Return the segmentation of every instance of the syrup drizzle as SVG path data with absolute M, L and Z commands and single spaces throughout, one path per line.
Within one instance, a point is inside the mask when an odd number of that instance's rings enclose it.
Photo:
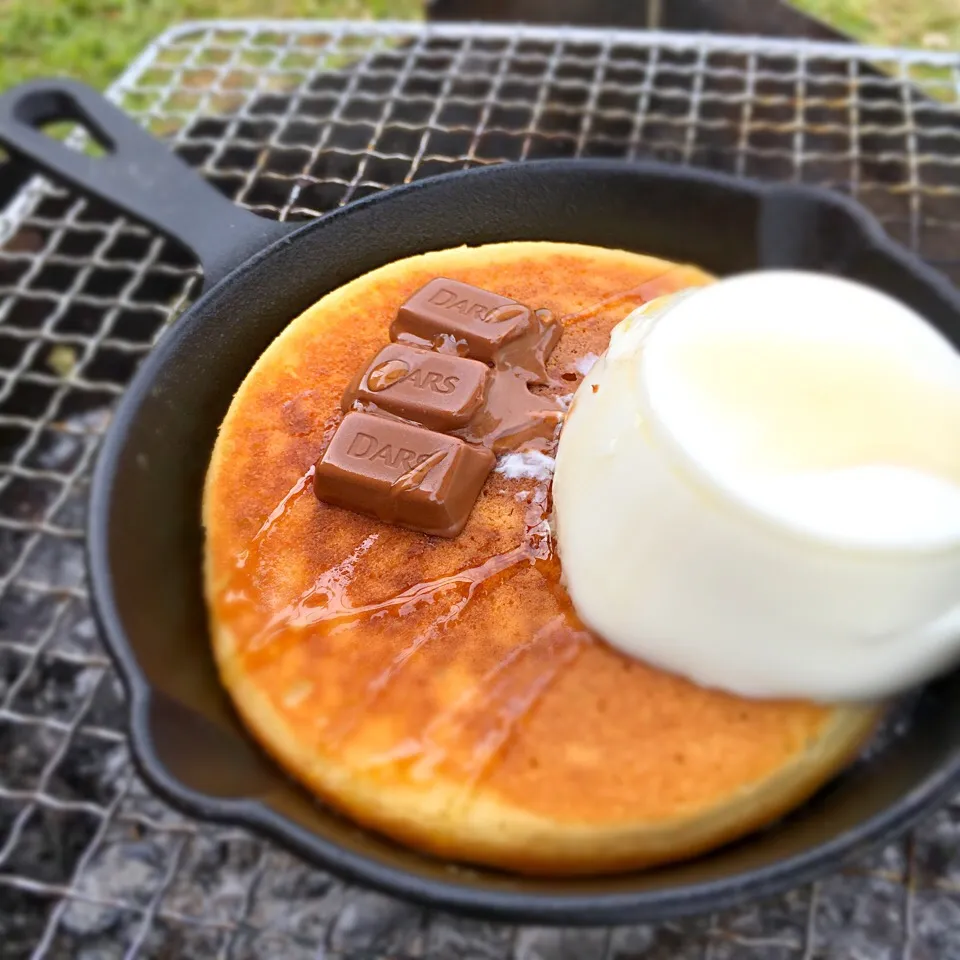
M 261 650 L 289 630 L 301 630 L 324 622 L 334 624 L 345 617 L 349 621 L 353 615 L 366 609 L 352 607 L 347 591 L 355 576 L 357 562 L 372 548 L 379 538 L 379 534 L 370 534 L 344 560 L 320 574 L 311 586 L 295 600 L 274 614 L 263 629 L 252 637 L 247 647 L 251 651 Z
M 352 733 L 358 724 L 377 704 L 408 663 L 429 643 L 441 636 L 448 627 L 456 621 L 481 588 L 488 590 L 517 572 L 521 563 L 532 561 L 523 545 L 514 550 L 493 557 L 478 566 L 428 582 L 419 584 L 390 600 L 364 608 L 355 608 L 354 612 L 365 619 L 375 617 L 390 612 L 399 618 L 411 614 L 419 604 L 437 604 L 441 594 L 453 588 L 453 594 L 442 613 L 435 615 L 427 627 L 417 634 L 408 645 L 401 649 L 383 669 L 367 682 L 363 696 L 329 726 L 326 732 L 334 745 L 338 745 Z
M 580 623 L 560 582 L 560 565 L 554 553 L 549 521 L 549 484 L 540 482 L 529 493 L 523 539 L 518 546 L 471 567 L 414 585 L 377 603 L 355 605 L 348 594 L 360 563 L 379 541 L 376 533 L 365 538 L 343 561 L 321 574 L 299 597 L 272 615 L 261 629 L 254 631 L 247 645 L 247 656 L 274 658 L 287 646 L 318 636 L 329 636 L 364 623 L 407 617 L 427 606 L 436 608 L 428 623 L 369 680 L 361 697 L 335 715 L 325 731 L 325 745 L 331 750 L 342 744 L 370 713 L 406 668 L 428 644 L 445 634 L 475 598 L 500 586 L 525 568 L 536 568 L 563 611 L 541 626 L 530 640 L 511 649 L 451 705 L 434 716 L 419 735 L 404 740 L 368 762 L 370 768 L 402 764 L 412 778 L 428 779 L 443 763 L 457 762 L 464 801 L 488 774 L 552 685 L 575 661 L 593 637 Z M 315 469 L 311 466 L 294 484 L 262 524 L 247 548 L 238 555 L 232 580 L 222 597 L 230 605 L 256 606 L 260 547 L 303 495 L 310 490 Z M 558 321 L 566 327 L 585 322 L 622 303 L 638 299 L 641 303 L 667 292 L 664 287 L 675 266 L 635 287 L 613 294 Z M 531 439 L 541 439 L 546 453 L 554 450 L 565 397 L 543 397 L 534 413 L 551 421 L 549 429 L 533 426 Z M 539 355 L 516 385 L 525 391 L 537 382 L 563 388 L 563 393 L 572 397 L 569 383 L 547 380 Z M 452 338 L 424 345 L 440 351 L 463 355 L 463 345 Z M 337 415 L 326 422 L 322 448 L 328 444 L 340 419 Z M 537 313 L 543 329 L 553 322 L 545 311 Z M 503 423 L 485 425 L 500 434 Z
M 293 506 L 312 486 L 312 480 L 315 473 L 315 464 L 311 464 L 297 480 L 263 522 L 246 548 L 237 555 L 235 563 L 235 572 L 244 571 L 249 561 L 253 561 L 252 566 L 256 566 L 259 559 L 259 550 L 262 543 L 269 535 L 275 526 Z M 341 419 L 340 415 L 334 415 L 325 422 L 320 446 L 325 449 L 332 438 Z
M 570 630 L 566 616 L 561 613 L 540 627 L 531 640 L 512 649 L 472 687 L 462 693 L 451 706 L 433 718 L 419 737 L 407 739 L 385 753 L 371 759 L 366 767 L 370 769 L 405 761 L 410 762 L 410 775 L 417 780 L 431 779 L 441 764 L 454 757 L 457 740 L 470 734 L 470 728 L 476 726 L 478 715 L 483 717 L 482 728 L 474 738 L 468 757 L 460 766 L 463 793 L 460 799 L 465 800 L 503 752 L 522 723 L 531 713 L 551 685 L 575 661 L 586 644 L 592 642 L 592 636 L 585 630 Z
M 313 433 L 315 429 L 315 423 L 310 408 L 314 391 L 308 390 L 295 396 L 284 403 L 281 408 L 281 417 L 287 430 L 294 436 L 307 436 Z
M 223 593 L 223 600 L 228 609 L 246 608 L 255 603 L 256 586 L 253 581 L 258 572 L 261 545 L 288 510 L 311 488 L 315 469 L 312 464 L 304 474 L 299 477 L 294 484 L 264 521 L 246 548 L 237 555 L 231 577 Z
M 250 546 L 238 556 L 237 566 L 240 570 L 245 567 L 251 553 L 261 543 L 296 500 L 306 491 L 315 473 L 315 465 L 311 465 L 307 470 L 294 484 L 264 521 L 251 542 Z
M 565 327 L 572 326 L 594 318 L 610 308 L 632 300 L 639 300 L 639 306 L 668 292 L 675 292 L 662 287 L 663 282 L 673 273 L 689 268 L 674 265 L 657 275 L 646 279 L 641 285 L 612 294 L 581 310 L 561 317 L 561 322 Z M 675 289 L 680 290 L 685 284 L 681 284 Z
M 546 586 L 561 602 L 565 610 L 539 629 L 531 640 L 511 650 L 466 692 L 454 707 L 437 715 L 419 737 L 406 740 L 372 764 L 403 763 L 411 777 L 426 777 L 449 755 L 458 737 L 461 748 L 468 744 L 467 759 L 459 764 L 465 798 L 485 776 L 558 675 L 572 662 L 590 635 L 580 628 L 559 581 L 559 569 L 546 516 L 549 500 L 548 484 L 538 483 L 525 510 L 525 531 L 519 546 L 465 569 L 417 584 L 376 603 L 354 605 L 348 594 L 360 563 L 378 541 L 379 534 L 368 535 L 343 561 L 322 573 L 300 596 L 272 615 L 261 629 L 253 631 L 245 648 L 248 664 L 280 656 L 285 647 L 387 617 L 404 618 L 425 607 L 437 608 L 426 625 L 367 682 L 361 697 L 339 711 L 323 733 L 328 750 L 341 747 L 425 646 L 443 636 L 481 592 L 492 590 L 530 566 L 540 573 Z M 234 579 L 244 581 L 244 588 L 225 591 L 224 599 L 232 606 L 253 604 L 260 546 L 311 486 L 312 468 L 300 476 L 259 528 L 249 547 L 238 556 Z

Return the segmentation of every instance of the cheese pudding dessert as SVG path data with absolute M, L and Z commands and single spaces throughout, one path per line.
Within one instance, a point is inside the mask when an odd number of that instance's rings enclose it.
M 910 308 L 881 292 L 838 277 L 768 269 L 643 305 L 613 331 L 609 348 L 579 392 L 560 438 L 553 492 L 558 547 L 572 601 L 581 617 L 608 641 L 629 654 L 706 684 L 749 696 L 805 698 L 826 701 L 882 699 L 925 681 L 960 661 L 960 355 L 943 335 Z
M 434 252 L 385 265 L 332 292 L 291 323 L 260 358 L 237 392 L 217 438 L 204 490 L 205 584 L 213 648 L 223 683 L 252 736 L 305 788 L 358 823 L 438 857 L 528 874 L 567 876 L 630 870 L 696 855 L 764 826 L 801 803 L 854 757 L 877 722 L 876 705 L 740 695 L 699 683 L 613 647 L 579 618 L 568 592 L 551 522 L 552 477 L 561 429 L 575 391 L 604 387 L 590 369 L 607 350 L 614 327 L 647 302 L 714 282 L 699 269 L 623 251 L 548 242 L 516 242 Z M 624 537 L 644 538 L 644 518 L 626 509 Z M 602 516 L 622 515 L 608 502 Z M 569 482 L 563 496 L 581 495 Z

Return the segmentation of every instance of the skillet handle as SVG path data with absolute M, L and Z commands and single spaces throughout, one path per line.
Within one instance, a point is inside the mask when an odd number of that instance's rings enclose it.
M 85 84 L 65 79 L 29 81 L 0 95 L 0 142 L 14 157 L 36 167 L 55 180 L 111 204 L 124 213 L 151 226 L 190 249 L 201 263 L 206 290 L 259 250 L 293 231 L 296 226 L 265 219 L 236 206 L 111 102 Z M 47 135 L 41 128 L 46 124 L 70 120 L 82 126 L 104 151 L 103 156 L 92 156 L 76 151 Z

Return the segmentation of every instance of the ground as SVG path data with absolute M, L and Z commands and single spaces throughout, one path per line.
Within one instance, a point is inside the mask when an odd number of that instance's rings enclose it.
M 421 16 L 422 0 L 270 0 L 175 0 L 0 0 L 0 90 L 32 76 L 62 74 L 78 77 L 97 86 L 105 86 L 152 37 L 179 20 L 214 17 L 405 18 Z M 864 42 L 897 46 L 922 46 L 934 49 L 960 49 L 960 0 L 797 0 L 797 5 L 826 20 Z

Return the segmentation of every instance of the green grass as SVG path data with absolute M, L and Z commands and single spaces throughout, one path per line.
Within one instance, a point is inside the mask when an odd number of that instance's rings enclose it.
M 794 0 L 795 5 L 865 43 L 888 46 L 900 46 L 955 50 L 960 49 L 960 0 Z
M 65 75 L 80 78 L 100 88 L 108 84 L 149 40 L 171 25 L 182 20 L 218 17 L 391 18 L 403 19 L 420 16 L 423 0 L 207 0 L 0 0 L 0 90 L 30 77 L 45 75 Z M 960 0 L 796 0 L 798 6 L 868 43 L 960 49 Z
M 421 15 L 422 0 L 251 0 L 57 0 L 0 0 L 0 90 L 36 76 L 71 76 L 101 88 L 106 86 L 151 39 L 173 24 L 189 19 L 228 18 L 407 19 Z

